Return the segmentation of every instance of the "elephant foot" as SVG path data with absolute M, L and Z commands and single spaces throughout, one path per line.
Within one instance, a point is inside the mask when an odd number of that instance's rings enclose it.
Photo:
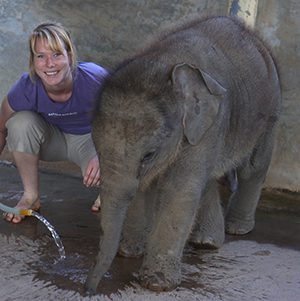
M 169 291 L 173 290 L 174 289 L 179 285 L 181 281 L 178 281 L 174 279 L 166 279 L 165 275 L 164 274 L 160 272 L 159 272 L 154 273 L 154 274 L 140 277 L 140 282 L 141 286 L 145 288 L 156 292 Z
M 144 252 L 144 246 L 141 244 L 128 243 L 128 242 L 121 241 L 118 252 L 119 255 L 123 257 L 130 258 L 137 258 L 142 256 Z
M 248 233 L 252 231 L 255 225 L 255 217 L 253 216 L 245 218 L 241 218 L 241 216 L 239 215 L 235 215 L 234 213 L 230 213 L 226 218 L 225 226 L 225 230 L 227 234 L 236 235 L 243 235 Z
M 222 233 L 217 233 L 217 232 L 209 234 L 203 233 L 192 233 L 191 238 L 190 236 L 189 243 L 191 244 L 198 248 L 205 249 L 216 249 L 220 248 L 223 245 L 224 241 L 225 234 L 223 229 Z
M 145 263 L 141 269 L 139 278 L 141 286 L 150 290 L 158 292 L 164 291 L 168 291 L 172 290 L 178 286 L 181 282 L 181 268 L 179 260 L 170 260 L 170 258 L 166 258 L 166 260 L 160 262 L 156 261 L 155 264 L 147 265 L 146 267 Z
M 189 242 L 193 245 L 198 248 L 207 249 L 218 249 L 223 245 L 225 238 L 224 219 L 223 214 L 220 210 L 217 214 L 213 215 L 212 217 L 208 215 L 208 216 L 202 213 L 202 216 L 196 221 L 192 232 L 189 238 Z

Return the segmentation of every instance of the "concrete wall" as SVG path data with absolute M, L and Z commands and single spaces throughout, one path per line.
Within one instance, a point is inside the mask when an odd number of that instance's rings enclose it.
M 272 165 L 265 185 L 286 188 L 292 190 L 300 190 L 300 121 L 299 117 L 300 113 L 300 87 L 299 83 L 300 75 L 300 0 L 288 0 L 284 1 L 276 0 L 259 0 L 257 20 L 256 26 L 259 31 L 271 46 L 277 59 L 281 72 L 281 79 L 283 91 L 283 111 L 278 136 L 276 148 L 273 157 Z
M 21 73 L 27 70 L 28 59 L 27 40 L 28 35 L 35 26 L 41 22 L 52 20 L 61 22 L 70 29 L 76 44 L 80 59 L 98 62 L 107 68 L 111 68 L 118 62 L 146 44 L 161 31 L 186 20 L 205 15 L 227 14 L 228 1 L 206 0 L 150 0 L 112 0 L 108 1 L 92 0 L 50 0 L 0 0 L 0 97 L 4 96 L 14 81 L 18 79 Z M 300 190 L 300 163 L 299 158 L 300 136 L 300 123 L 298 117 L 300 110 L 298 103 L 300 70 L 300 17 L 300 2 L 296 0 L 259 0 L 256 27 L 263 37 L 271 46 L 277 59 L 281 69 L 284 103 L 284 107 L 276 146 L 270 171 L 266 180 L 266 186 L 296 190 Z

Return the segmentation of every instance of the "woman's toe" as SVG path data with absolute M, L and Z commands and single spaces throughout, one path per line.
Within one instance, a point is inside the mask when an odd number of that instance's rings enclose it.
M 16 224 L 21 222 L 24 217 L 18 215 L 14 215 L 14 216 L 11 220 L 11 222 Z
M 94 204 L 93 204 L 91 208 L 91 211 L 96 212 L 98 212 L 100 209 L 100 207 Z
M 98 196 L 98 197 L 94 203 L 91 208 L 91 211 L 96 212 L 100 211 L 101 203 L 100 196 Z
M 7 213 L 3 214 L 4 219 L 9 222 L 11 222 L 14 217 L 14 214 L 10 213 Z

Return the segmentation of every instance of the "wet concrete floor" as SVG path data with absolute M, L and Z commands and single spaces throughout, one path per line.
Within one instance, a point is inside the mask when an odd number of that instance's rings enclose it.
M 97 195 L 97 190 L 84 188 L 80 178 L 60 174 L 41 172 L 40 179 L 42 208 L 40 212 L 55 228 L 61 238 L 66 250 L 66 260 L 59 261 L 58 251 L 49 232 L 43 224 L 33 217 L 27 218 L 20 224 L 15 225 L 0 219 L 0 301 L 17 300 L 151 300 L 194 300 L 215 301 L 220 300 L 231 301 L 270 300 L 298 301 L 300 294 L 300 194 L 277 193 L 277 194 L 264 193 L 257 214 L 257 223 L 255 228 L 250 234 L 243 236 L 226 236 L 226 242 L 219 251 L 197 250 L 190 246 L 186 247 L 182 265 L 183 277 L 182 284 L 173 292 L 154 293 L 140 287 L 136 280 L 141 259 L 128 259 L 117 257 L 108 273 L 99 285 L 98 296 L 84 296 L 83 286 L 89 268 L 97 252 L 99 227 L 99 215 L 91 212 L 90 207 Z M 13 207 L 22 195 L 22 186 L 16 169 L 11 165 L 0 163 L 0 202 Z

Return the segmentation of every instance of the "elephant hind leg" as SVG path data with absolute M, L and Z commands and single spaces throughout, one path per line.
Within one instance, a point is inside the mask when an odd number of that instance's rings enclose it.
M 226 217 L 225 228 L 227 233 L 239 235 L 245 234 L 253 230 L 255 223 L 255 212 L 260 197 L 262 186 L 266 176 L 271 159 L 273 146 L 273 133 L 267 132 L 262 136 L 261 136 L 249 159 L 241 166 L 237 168 L 238 188 L 230 197 L 226 212 Z
M 206 191 L 202 198 L 200 207 L 197 214 L 195 221 L 194 227 L 189 239 L 189 242 L 197 247 L 202 248 L 215 249 L 221 247 L 224 241 L 225 234 L 224 223 L 223 211 L 219 195 L 218 186 L 215 180 L 212 180 L 208 186 L 207 185 Z

